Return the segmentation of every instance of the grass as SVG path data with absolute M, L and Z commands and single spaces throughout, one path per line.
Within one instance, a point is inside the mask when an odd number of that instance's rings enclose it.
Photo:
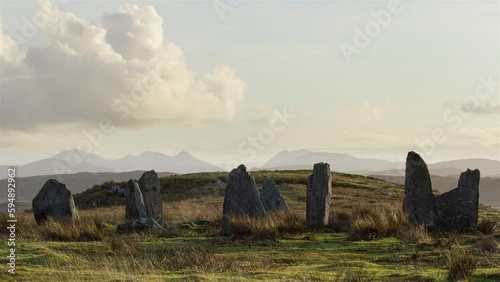
M 375 179 L 345 174 L 334 173 L 332 204 L 329 224 L 325 229 L 310 230 L 304 229 L 305 193 L 305 180 L 311 171 L 264 171 L 253 173 L 258 183 L 265 177 L 276 179 L 278 188 L 286 200 L 292 215 L 274 214 L 263 220 L 244 217 L 233 217 L 230 237 L 219 235 L 224 190 L 214 184 L 217 179 L 225 180 L 225 173 L 204 173 L 172 176 L 161 179 L 165 218 L 171 222 L 165 231 L 146 231 L 139 233 L 123 234 L 115 232 L 117 224 L 124 223 L 124 208 L 121 204 L 122 198 L 107 194 L 108 183 L 76 196 L 75 200 L 81 208 L 97 198 L 108 197 L 105 201 L 106 205 L 96 209 L 80 209 L 78 219 L 73 223 L 48 222 L 39 227 L 30 213 L 18 215 L 17 275 L 13 277 L 4 271 L 0 274 L 0 281 L 263 281 L 443 281 L 449 279 L 471 279 L 475 281 L 500 281 L 500 255 L 497 243 L 500 236 L 497 229 L 462 235 L 441 233 L 429 233 L 421 226 L 409 226 L 400 208 L 405 193 L 401 186 Z M 480 218 L 497 222 L 500 218 L 500 211 L 483 206 L 480 210 Z M 2 224 L 0 234 L 2 241 L 8 236 Z M 208 220 L 211 224 L 196 224 L 197 220 Z M 0 223 L 5 225 L 5 217 L 0 217 Z M 383 192 L 391 192 L 392 196 L 386 196 Z
M 475 260 L 473 256 L 470 252 L 460 246 L 448 254 L 447 259 L 448 279 L 452 281 L 471 281 L 473 272 L 476 268 L 476 264 Z

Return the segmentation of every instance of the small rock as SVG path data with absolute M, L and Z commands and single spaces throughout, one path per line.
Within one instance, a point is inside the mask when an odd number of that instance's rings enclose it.
M 260 196 L 263 206 L 266 212 L 269 213 L 274 211 L 283 212 L 289 213 L 289 211 L 285 201 L 280 192 L 276 187 L 275 181 L 267 178 L 263 180 L 262 185 Z

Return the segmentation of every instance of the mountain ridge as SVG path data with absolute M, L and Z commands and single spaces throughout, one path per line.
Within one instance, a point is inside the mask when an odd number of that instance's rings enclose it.
M 102 157 L 94 153 L 75 149 L 65 150 L 50 157 L 25 164 L 26 165 L 12 166 L 2 165 L 2 170 L 0 173 L 0 179 L 7 179 L 7 167 L 17 167 L 16 177 L 25 177 L 49 175 L 70 174 L 85 172 L 97 173 L 102 172 L 125 172 L 154 169 L 158 171 L 167 171 L 175 173 L 209 172 L 218 171 L 222 171 L 222 169 L 210 163 L 197 158 L 187 152 L 183 151 L 175 155 L 170 156 L 157 152 L 144 152 L 139 155 L 129 155 L 116 159 L 111 159 Z

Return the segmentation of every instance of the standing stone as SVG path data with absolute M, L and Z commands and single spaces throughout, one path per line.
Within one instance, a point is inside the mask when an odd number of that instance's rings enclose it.
M 126 202 L 125 207 L 125 216 L 126 220 L 134 220 L 147 217 L 146 208 L 144 203 L 142 194 L 138 184 L 136 180 L 130 179 L 127 184 L 125 191 Z
M 480 174 L 479 170 L 468 170 L 462 173 L 459 180 L 458 187 L 450 191 L 435 197 L 435 206 L 437 214 L 436 224 L 434 229 L 439 231 L 465 233 L 477 231 L 479 196 L 479 190 Z
M 141 177 L 138 182 L 143 198 L 146 210 L 147 217 L 151 217 L 158 223 L 161 225 L 163 221 L 163 209 L 161 195 L 161 187 L 158 175 L 154 170 L 150 170 L 152 171 L 145 172 Z
M 262 183 L 262 187 L 260 195 L 260 198 L 266 213 L 275 212 L 273 211 L 289 213 L 288 208 L 284 199 L 281 195 L 279 190 L 276 187 L 275 181 L 265 178 Z
M 428 169 L 425 163 L 419 155 L 414 152 L 409 152 L 406 163 L 405 194 L 405 198 L 403 204 L 403 209 L 407 213 L 410 223 L 415 224 L 421 224 L 430 229 L 443 232 L 453 232 L 464 233 L 477 231 L 479 196 L 479 190 L 480 174 L 479 170 L 468 170 L 461 174 L 457 188 L 443 194 L 435 196 L 432 191 L 432 186 Z
M 416 153 L 412 151 L 408 153 L 406 162 L 405 181 L 405 198 L 403 202 L 403 210 L 407 213 L 409 220 L 412 224 L 422 224 L 427 227 L 430 227 L 434 225 L 434 211 L 433 202 L 434 196 L 432 190 L 431 178 L 426 164 L 422 158 Z
M 266 214 L 259 195 L 254 178 L 246 171 L 246 167 L 244 165 L 240 165 L 237 169 L 233 169 L 230 173 L 227 182 L 223 206 L 222 232 L 227 235 L 230 230 L 229 215 L 246 215 L 257 218 L 264 218 Z
M 320 163 L 314 164 L 313 174 L 308 177 L 307 182 L 306 211 L 306 225 L 309 227 L 323 227 L 328 224 L 331 194 L 332 178 L 329 163 Z
M 57 221 L 62 221 L 66 220 L 71 221 L 78 217 L 71 192 L 67 189 L 65 184 L 59 182 L 55 179 L 49 179 L 44 185 L 33 200 L 32 204 L 34 216 L 37 223 L 40 224 L 50 217 Z

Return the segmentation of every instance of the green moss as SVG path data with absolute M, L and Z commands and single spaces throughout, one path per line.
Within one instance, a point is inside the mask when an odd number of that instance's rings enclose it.
M 361 281 L 443 281 L 447 278 L 446 257 L 452 247 L 446 234 L 433 234 L 433 242 L 426 244 L 404 243 L 394 237 L 368 242 L 361 241 L 357 242 L 348 241 L 346 233 L 334 233 L 328 230 L 309 233 L 294 234 L 279 240 L 234 240 L 214 234 L 206 234 L 201 227 L 187 223 L 176 229 L 177 238 L 162 238 L 146 234 L 125 235 L 112 232 L 114 225 L 109 227 L 103 240 L 95 242 L 50 242 L 26 239 L 19 242 L 17 259 L 18 267 L 15 278 L 4 271 L 0 275 L 0 281 L 165 281 L 170 280 L 203 281 L 340 281 L 357 278 Z M 349 210 L 358 203 L 389 203 L 400 206 L 404 192 L 402 186 L 367 177 L 333 172 L 333 210 Z M 183 200 L 197 199 L 196 204 L 221 206 L 224 190 L 213 185 L 218 178 L 226 182 L 227 173 L 197 173 L 160 178 L 165 204 L 183 210 Z M 306 180 L 311 170 L 295 171 L 264 171 L 252 172 L 258 184 L 266 177 L 274 179 L 290 207 L 303 214 L 305 206 Z M 146 260 L 149 254 L 159 257 L 170 254 L 173 249 L 198 248 L 210 250 L 208 263 L 213 264 L 209 271 L 197 269 L 195 265 L 174 270 L 162 266 L 162 260 L 156 265 L 148 264 Z M 486 255 L 477 253 L 478 268 L 473 272 L 473 281 L 500 281 L 500 253 Z M 122 205 L 123 198 L 107 195 L 108 188 L 117 183 L 107 182 L 75 196 L 75 201 L 84 207 L 97 198 L 105 198 L 109 206 Z M 459 244 L 473 252 L 476 242 L 485 235 L 476 234 L 460 235 Z M 500 220 L 500 211 L 481 207 L 480 216 Z M 121 240 L 130 246 L 118 251 L 112 248 L 112 240 Z M 391 198 L 382 194 L 387 191 L 394 194 Z M 97 217 L 101 209 L 93 210 Z

